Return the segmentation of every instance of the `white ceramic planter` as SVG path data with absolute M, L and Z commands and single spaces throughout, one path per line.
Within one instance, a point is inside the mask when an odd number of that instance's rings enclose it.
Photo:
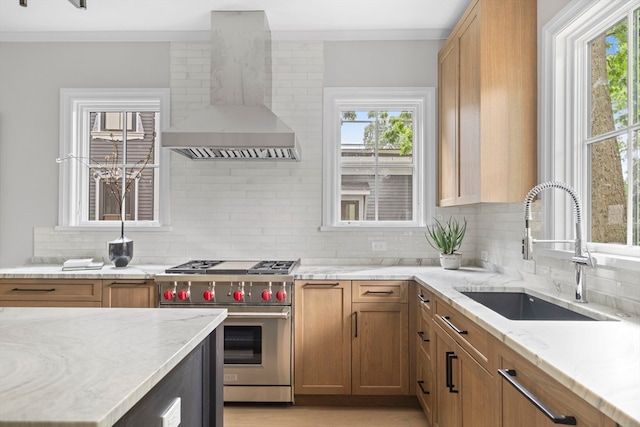
M 462 254 L 457 253 L 451 254 L 444 254 L 440 253 L 440 264 L 444 269 L 455 270 L 460 268 L 462 260 Z

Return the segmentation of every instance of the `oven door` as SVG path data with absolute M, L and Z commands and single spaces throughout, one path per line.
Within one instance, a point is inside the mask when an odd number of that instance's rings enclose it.
M 231 386 L 291 386 L 292 334 L 291 306 L 228 306 L 228 316 L 224 323 L 224 387 Z

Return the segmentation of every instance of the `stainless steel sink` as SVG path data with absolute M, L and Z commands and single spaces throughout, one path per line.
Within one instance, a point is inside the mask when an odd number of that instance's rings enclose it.
M 592 321 L 599 320 L 568 309 L 523 292 L 487 292 L 463 291 L 461 293 L 476 301 L 501 315 L 512 320 L 551 320 L 574 321 Z

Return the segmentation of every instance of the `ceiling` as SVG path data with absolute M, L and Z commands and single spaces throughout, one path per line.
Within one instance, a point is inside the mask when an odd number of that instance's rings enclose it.
M 18 41 L 169 40 L 190 40 L 207 39 L 210 28 L 210 11 L 215 10 L 265 10 L 274 39 L 316 39 L 320 40 L 363 39 L 441 39 L 447 36 L 471 0 L 87 0 L 86 10 L 76 8 L 67 0 L 27 0 L 29 6 L 21 7 L 18 0 L 0 0 L 0 41 Z

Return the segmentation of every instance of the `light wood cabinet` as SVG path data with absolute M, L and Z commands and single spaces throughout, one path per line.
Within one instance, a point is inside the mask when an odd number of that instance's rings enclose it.
M 296 394 L 351 394 L 351 281 L 296 281 L 295 285 L 294 320 L 295 340 L 294 347 L 294 385 Z
M 101 292 L 102 280 L 76 279 L 68 280 L 58 279 L 0 279 L 0 306 L 29 307 L 101 307 Z
M 521 202 L 536 182 L 536 13 L 536 0 L 473 0 L 439 53 L 438 61 L 439 89 L 438 109 L 439 126 L 439 206 L 462 205 L 481 202 Z
M 500 353 L 500 366 L 506 377 L 501 379 L 500 384 L 502 426 L 508 426 L 525 425 L 533 427 L 549 427 L 559 424 L 553 422 L 534 402 L 526 398 L 518 389 L 527 390 L 536 401 L 546 407 L 557 418 L 566 420 L 569 416 L 575 419 L 574 425 L 588 427 L 615 427 L 616 423 L 597 410 L 597 409 L 578 397 L 549 376 L 511 350 L 505 347 Z
M 294 360 L 295 394 L 409 395 L 409 347 L 408 281 L 297 281 L 295 292 L 295 349 Z
M 497 425 L 497 402 L 493 376 L 450 335 L 450 331 L 443 329 L 437 322 L 434 326 L 435 346 L 435 401 L 436 408 L 434 412 L 433 425 L 439 427 L 493 427 Z
M 434 371 L 433 354 L 435 351 L 435 338 L 433 334 L 432 317 L 432 305 L 433 298 L 432 294 L 419 286 L 417 290 L 416 328 L 416 385 L 415 392 L 418 399 L 430 424 L 432 423 L 434 408 Z
M 157 307 L 158 289 L 156 283 L 152 280 L 104 280 L 102 287 L 102 307 L 109 307 L 151 308 Z

